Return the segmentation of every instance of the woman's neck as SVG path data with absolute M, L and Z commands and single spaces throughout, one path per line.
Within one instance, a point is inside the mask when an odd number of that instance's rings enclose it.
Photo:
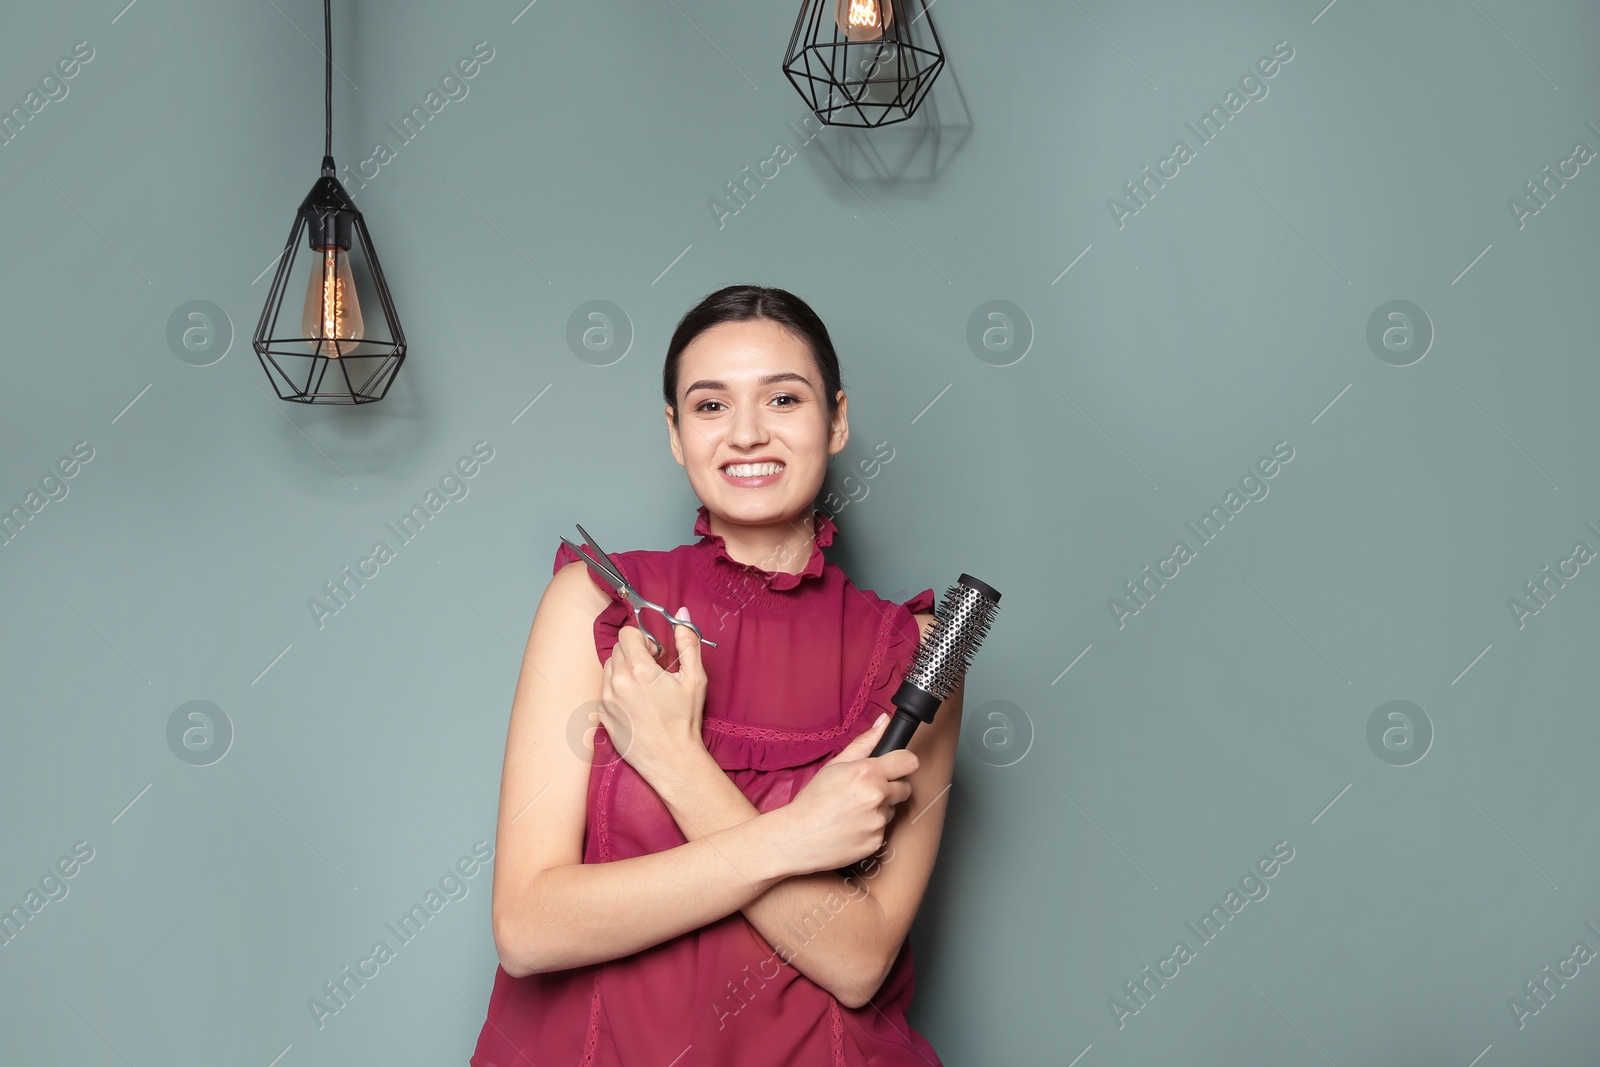
M 771 572 L 798 573 L 808 565 L 815 547 L 815 528 L 812 514 L 776 523 L 751 525 L 731 523 L 708 509 L 708 523 L 712 534 L 723 539 L 728 555 L 737 562 Z

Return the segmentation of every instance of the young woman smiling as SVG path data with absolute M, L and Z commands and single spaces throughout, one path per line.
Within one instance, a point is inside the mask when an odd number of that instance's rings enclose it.
M 716 647 L 703 649 L 692 629 L 642 615 L 663 651 L 655 658 L 626 603 L 563 543 L 532 625 L 511 714 L 500 801 L 492 912 L 500 964 L 472 1067 L 560 1064 L 643 1067 L 735 1064 L 739 1067 L 939 1067 L 938 1054 L 905 1020 L 913 989 L 908 933 L 937 857 L 961 720 L 960 688 L 906 749 L 871 758 L 895 690 L 932 618 L 933 589 L 898 604 L 858 588 L 821 554 L 838 529 L 815 505 L 829 461 L 849 442 L 846 398 L 828 331 L 805 301 L 781 289 L 734 285 L 711 294 L 685 315 L 671 338 L 662 379 L 669 444 L 700 502 L 693 545 L 611 554 L 639 593 L 692 621 Z

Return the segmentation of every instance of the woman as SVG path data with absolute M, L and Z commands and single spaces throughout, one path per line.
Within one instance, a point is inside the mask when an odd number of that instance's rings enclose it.
M 844 449 L 850 435 L 837 358 L 824 325 L 805 302 L 781 289 L 734 285 L 711 294 L 682 318 L 669 344 L 662 384 L 670 447 L 700 501 L 695 544 L 611 554 L 640 594 L 691 620 L 716 647 L 703 649 L 693 630 L 644 613 L 660 657 L 634 624 L 631 608 L 564 543 L 533 622 L 510 720 L 500 802 L 492 912 L 500 966 L 471 1067 L 684 1067 L 727 1064 L 736 1067 L 939 1067 L 938 1055 L 904 1019 L 914 991 L 908 933 L 936 858 L 960 725 L 960 689 L 905 750 L 869 757 L 892 707 L 891 697 L 932 619 L 932 588 L 900 604 L 856 588 L 821 552 L 837 531 L 829 516 L 813 508 L 830 457 Z

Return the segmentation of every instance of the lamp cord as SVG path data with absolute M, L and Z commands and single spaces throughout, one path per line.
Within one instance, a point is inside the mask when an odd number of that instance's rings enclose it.
M 333 66 L 331 56 L 331 0 L 324 0 L 325 32 L 326 49 L 325 54 L 325 156 L 331 157 L 332 115 L 332 80 Z

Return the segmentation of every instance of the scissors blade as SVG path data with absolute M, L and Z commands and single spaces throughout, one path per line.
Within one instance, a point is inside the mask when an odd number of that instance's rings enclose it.
M 576 527 L 595 557 L 598 564 L 618 586 L 620 591 L 632 599 L 639 598 L 621 570 L 599 546 L 580 524 Z
M 618 593 L 626 598 L 629 590 L 625 579 L 609 565 L 609 560 L 598 560 L 577 545 L 569 539 L 562 537 L 562 541 L 570 548 L 606 581 L 612 585 Z
M 665 609 L 647 600 L 633 588 L 617 566 L 579 523 L 577 528 L 584 538 L 587 546 L 593 551 L 593 555 L 587 554 L 569 539 L 562 537 L 562 541 L 600 573 L 617 591 L 620 596 L 636 609 L 636 622 L 651 642 L 659 647 L 663 647 L 658 639 L 644 629 L 637 612 L 643 609 L 651 609 L 661 614 L 672 623 L 691 626 L 704 646 L 715 648 L 716 642 L 706 639 L 692 623 L 683 623 Z

